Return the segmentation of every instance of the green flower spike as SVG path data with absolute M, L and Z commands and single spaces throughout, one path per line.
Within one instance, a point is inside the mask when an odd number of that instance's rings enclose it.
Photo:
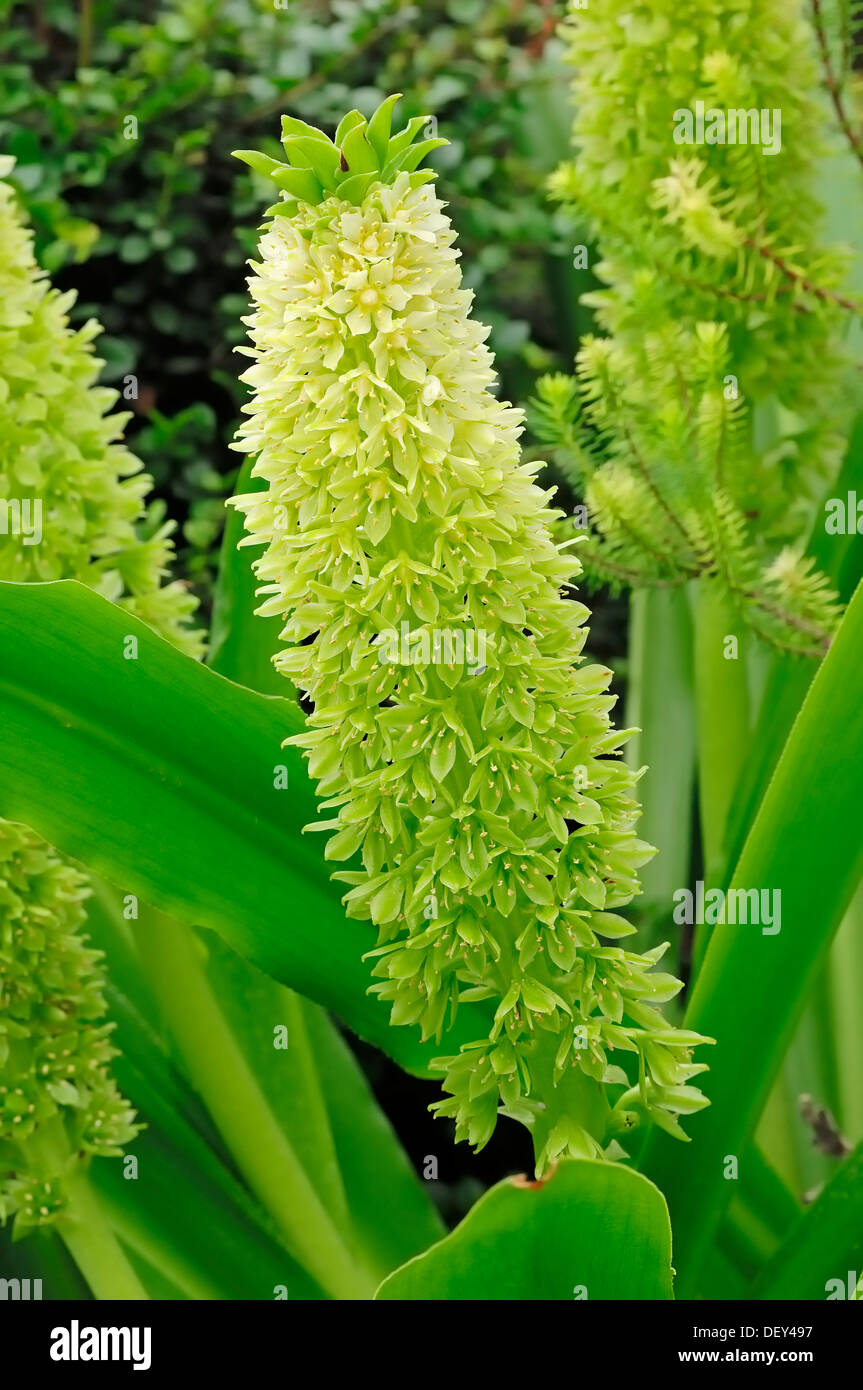
M 34 260 L 31 233 L 23 226 L 12 186 L 0 182 L 0 523 L 0 581 L 33 582 L 75 578 L 127 609 L 191 655 L 201 655 L 201 636 L 187 626 L 197 602 L 179 581 L 164 584 L 172 554 L 169 524 L 145 540 L 137 534 L 151 480 L 120 440 L 127 415 L 107 414 L 118 393 L 94 384 L 102 363 L 93 353 L 92 342 L 101 329 L 93 319 L 75 332 L 69 327 L 67 315 L 75 296 L 54 291 Z M 11 171 L 12 160 L 0 159 L 0 179 Z
M 103 1022 L 106 1009 L 101 954 L 87 947 L 80 931 L 85 918 L 84 903 L 89 891 L 86 878 L 24 826 L 0 822 L 0 1222 L 14 1218 L 15 1233 L 20 1235 L 26 1228 L 63 1220 L 68 1205 L 78 1195 L 80 1174 L 93 1155 L 118 1156 L 138 1131 L 132 1112 L 107 1071 L 115 1050 L 108 1041 L 111 1027 Z
M 652 971 L 665 948 L 641 955 L 616 944 L 635 930 L 617 912 L 638 890 L 636 870 L 653 852 L 635 837 L 634 774 L 615 756 L 627 735 L 610 729 L 609 670 L 579 664 L 588 610 L 568 593 L 580 565 L 551 539 L 556 513 L 533 479 L 543 465 L 519 461 L 520 413 L 496 399 L 486 328 L 472 321 L 444 208 L 407 150 L 422 118 L 389 140 L 390 98 L 367 125 L 355 114 L 341 123 L 335 146 L 308 128 L 298 148 L 295 123 L 287 122 L 288 158 L 319 163 L 273 173 L 287 195 L 264 232 L 252 279 L 254 364 L 244 377 L 254 392 L 236 447 L 258 455 L 255 471 L 269 490 L 233 499 L 246 515 L 250 543 L 267 547 L 256 565 L 264 614 L 284 617 L 287 645 L 275 661 L 314 704 L 306 732 L 297 737 L 331 817 L 313 827 L 332 832 L 326 856 L 348 861 L 346 910 L 378 927 L 373 990 L 391 1005 L 393 1024 L 419 1024 L 425 1036 L 443 1037 L 460 1000 L 485 1002 L 488 1033 L 437 1063 L 450 1096 L 433 1107 L 478 1148 L 488 1142 L 499 1112 L 525 1122 L 533 1134 L 540 1174 L 558 1155 L 620 1154 L 614 1139 L 646 1114 L 681 1136 L 677 1117 L 707 1103 L 687 1082 L 704 1068 L 690 1060 L 698 1036 L 671 1028 L 655 1007 L 681 988 L 673 977 Z

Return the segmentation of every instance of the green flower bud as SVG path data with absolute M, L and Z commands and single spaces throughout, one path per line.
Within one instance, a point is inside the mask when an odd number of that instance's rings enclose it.
M 404 159 L 414 121 L 346 193 L 336 180 L 307 201 L 289 183 L 286 216 L 278 206 L 263 235 L 251 283 L 252 399 L 236 447 L 254 454 L 268 490 L 234 499 L 263 554 L 256 563 L 264 614 L 283 617 L 286 647 L 275 660 L 314 706 L 300 744 L 330 817 L 315 828 L 332 831 L 327 857 L 346 861 L 347 911 L 377 927 L 373 990 L 391 1005 L 393 1023 L 419 1025 L 425 1037 L 443 1038 L 460 1000 L 486 1001 L 488 1034 L 438 1062 L 449 1097 L 434 1107 L 478 1148 L 488 1141 L 500 1113 L 520 1119 L 532 1130 L 540 1172 L 559 1155 L 615 1152 L 609 1142 L 646 1112 L 675 1132 L 678 1114 L 706 1102 L 685 1084 L 704 1068 L 690 1061 L 694 1036 L 674 1031 L 655 1007 L 681 988 L 675 979 L 652 971 L 662 951 L 641 955 L 616 943 L 634 930 L 617 912 L 638 890 L 637 870 L 654 851 L 636 837 L 635 775 L 616 756 L 627 735 L 610 727 L 609 670 L 579 664 L 588 612 L 570 593 L 580 565 L 553 541 L 548 497 L 533 481 L 542 465 L 519 459 L 520 413 L 496 398 L 486 329 L 471 319 L 449 220 L 433 190 Z M 376 117 L 353 122 L 341 150 L 372 147 Z

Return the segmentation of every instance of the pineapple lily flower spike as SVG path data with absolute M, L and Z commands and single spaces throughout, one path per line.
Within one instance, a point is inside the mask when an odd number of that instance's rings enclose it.
M 7 179 L 15 160 L 0 156 L 0 427 L 3 443 L 0 455 L 0 499 L 18 499 L 32 523 L 38 515 L 38 535 L 24 526 L 0 529 L 0 581 L 33 583 L 75 578 L 130 612 L 194 657 L 202 654 L 202 635 L 189 625 L 197 602 L 180 581 L 167 581 L 173 553 L 170 523 L 140 534 L 152 481 L 123 441 L 122 430 L 129 416 L 112 410 L 118 393 L 97 383 L 102 362 L 92 348 L 101 328 L 94 319 L 74 330 L 67 320 L 75 295 L 56 291 L 35 260 L 31 232 L 23 221 L 14 189 Z
M 635 775 L 615 756 L 628 735 L 610 728 L 609 670 L 579 664 L 588 610 L 568 593 L 581 566 L 552 539 L 556 512 L 533 480 L 542 465 L 519 459 L 520 413 L 496 398 L 486 329 L 470 318 L 451 226 L 418 158 L 440 140 L 412 146 L 423 117 L 390 138 L 391 97 L 366 124 L 356 112 L 341 122 L 335 143 L 295 121 L 284 121 L 287 166 L 246 153 L 241 157 L 273 176 L 285 196 L 269 213 L 252 279 L 250 401 L 236 447 L 253 454 L 268 490 L 234 498 L 246 516 L 247 543 L 266 547 L 256 562 L 263 613 L 285 622 L 277 665 L 312 701 L 306 731 L 289 740 L 303 747 L 329 818 L 310 828 L 331 832 L 326 857 L 345 862 L 346 911 L 376 926 L 372 990 L 391 1005 L 392 1024 L 420 1025 L 424 1036 L 443 1040 L 460 1000 L 485 1001 L 489 1030 L 456 1053 L 436 1060 L 448 1097 L 432 1107 L 477 1148 L 488 1142 L 500 1113 L 521 1121 L 532 1131 L 539 1175 L 559 1156 L 620 1156 L 619 1137 L 645 1116 L 683 1138 L 677 1117 L 707 1103 L 687 1082 L 706 1067 L 691 1061 L 698 1035 L 674 1029 L 655 1007 L 679 992 L 679 981 L 653 970 L 665 947 L 641 955 L 617 944 L 635 930 L 617 911 L 638 891 L 637 869 L 653 851 L 636 837 Z

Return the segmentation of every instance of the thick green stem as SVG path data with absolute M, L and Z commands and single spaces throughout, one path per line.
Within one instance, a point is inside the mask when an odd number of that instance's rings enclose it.
M 743 636 L 738 618 L 723 589 L 714 581 L 705 579 L 698 583 L 695 616 L 695 662 L 699 773 L 699 796 L 705 876 L 707 881 L 718 882 L 721 878 L 725 857 L 725 838 L 729 812 L 737 785 L 749 737 L 749 698 Z
M 729 816 L 749 741 L 749 697 L 743 633 L 739 619 L 723 588 L 716 581 L 705 579 L 698 581 L 695 600 L 694 631 L 699 800 L 704 880 L 711 885 L 721 884 L 726 865 Z M 696 933 L 695 961 L 699 963 L 707 942 L 703 926 Z
M 62 1118 L 56 1115 L 39 1125 L 26 1142 L 27 1155 L 35 1171 L 62 1175 L 67 1204 L 56 1222 L 55 1228 L 81 1271 L 95 1297 L 100 1300 L 147 1300 L 147 1295 L 116 1237 L 98 1196 L 89 1179 L 87 1162 L 74 1156 Z
M 148 1295 L 118 1241 L 102 1209 L 100 1201 L 89 1180 L 86 1170 L 80 1166 L 73 1170 L 64 1181 L 69 1195 L 69 1209 L 58 1221 L 58 1231 L 97 1300 L 147 1300 Z
M 691 622 L 685 595 L 678 590 L 639 590 L 632 593 L 630 604 L 629 678 L 627 697 L 626 723 L 641 730 L 627 745 L 627 761 L 635 770 L 646 763 L 648 769 L 639 785 L 643 807 L 638 834 L 660 851 L 640 872 L 646 904 L 663 907 L 663 916 L 670 918 L 674 891 L 688 883 L 691 853 L 692 821 L 691 812 L 695 757 L 695 731 L 691 684 L 692 643 Z
M 838 1109 L 837 1117 L 846 1139 L 855 1144 L 863 1140 L 863 1022 L 860 1005 L 863 994 L 863 887 L 858 891 L 837 936 L 829 961 Z
M 197 1088 L 246 1180 L 277 1222 L 290 1250 L 328 1293 L 339 1299 L 366 1299 L 375 1291 L 373 1281 L 360 1267 L 327 1212 L 288 1139 L 278 1123 L 238 1043 L 227 1024 L 206 977 L 197 940 L 189 927 L 151 911 L 136 932 L 145 965 L 157 988 L 159 1001 L 193 1085 Z

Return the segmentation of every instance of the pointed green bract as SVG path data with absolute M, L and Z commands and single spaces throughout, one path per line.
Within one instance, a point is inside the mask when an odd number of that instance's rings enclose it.
M 435 1108 L 456 1118 L 458 1135 L 482 1147 L 502 1112 L 523 1121 L 533 1133 L 540 1171 L 560 1154 L 599 1156 L 646 1112 L 678 1134 L 677 1116 L 704 1103 L 686 1083 L 704 1067 L 691 1062 L 696 1035 L 676 1033 L 654 1007 L 678 991 L 678 981 L 653 971 L 663 951 L 640 955 L 616 944 L 633 930 L 616 912 L 638 891 L 637 869 L 653 852 L 635 836 L 634 776 L 616 756 L 627 735 L 610 728 L 609 671 L 579 664 L 588 610 L 567 594 L 580 565 L 552 539 L 553 512 L 533 478 L 542 465 L 519 459 L 520 414 L 496 398 L 486 330 L 469 317 L 470 294 L 461 288 L 453 231 L 433 190 L 402 171 L 390 185 L 372 178 L 358 207 L 335 195 L 272 221 L 263 235 L 252 284 L 254 365 L 244 376 L 254 393 L 237 447 L 253 453 L 268 490 L 238 497 L 253 542 L 267 547 L 256 567 L 265 614 L 282 618 L 286 645 L 276 663 L 314 703 L 306 732 L 298 736 L 329 817 L 314 827 L 332 832 L 327 856 L 344 862 L 348 915 L 374 921 L 380 938 L 372 955 L 373 990 L 392 1007 L 392 1023 L 414 1025 L 443 1042 L 459 1000 L 485 1000 L 490 1031 L 438 1063 L 449 1097 Z
M 367 131 L 367 137 L 377 156 L 378 167 L 382 169 L 387 161 L 394 107 L 400 98 L 401 94 L 392 94 L 379 106 L 369 121 Z
M 256 151 L 238 150 L 234 154 L 261 174 L 271 178 L 287 195 L 285 212 L 292 213 L 299 202 L 317 206 L 332 194 L 359 206 L 371 187 L 378 182 L 390 185 L 401 172 L 410 172 L 414 188 L 434 177 L 432 170 L 416 172 L 419 164 L 432 150 L 448 143 L 441 137 L 428 138 L 419 145 L 412 145 L 416 135 L 432 123 L 428 116 L 413 117 L 401 131 L 391 137 L 392 113 L 400 95 L 394 94 L 386 99 L 367 122 L 358 110 L 351 111 L 340 121 L 333 142 L 322 132 L 295 118 L 282 116 L 282 142 L 288 161 L 284 164 Z

